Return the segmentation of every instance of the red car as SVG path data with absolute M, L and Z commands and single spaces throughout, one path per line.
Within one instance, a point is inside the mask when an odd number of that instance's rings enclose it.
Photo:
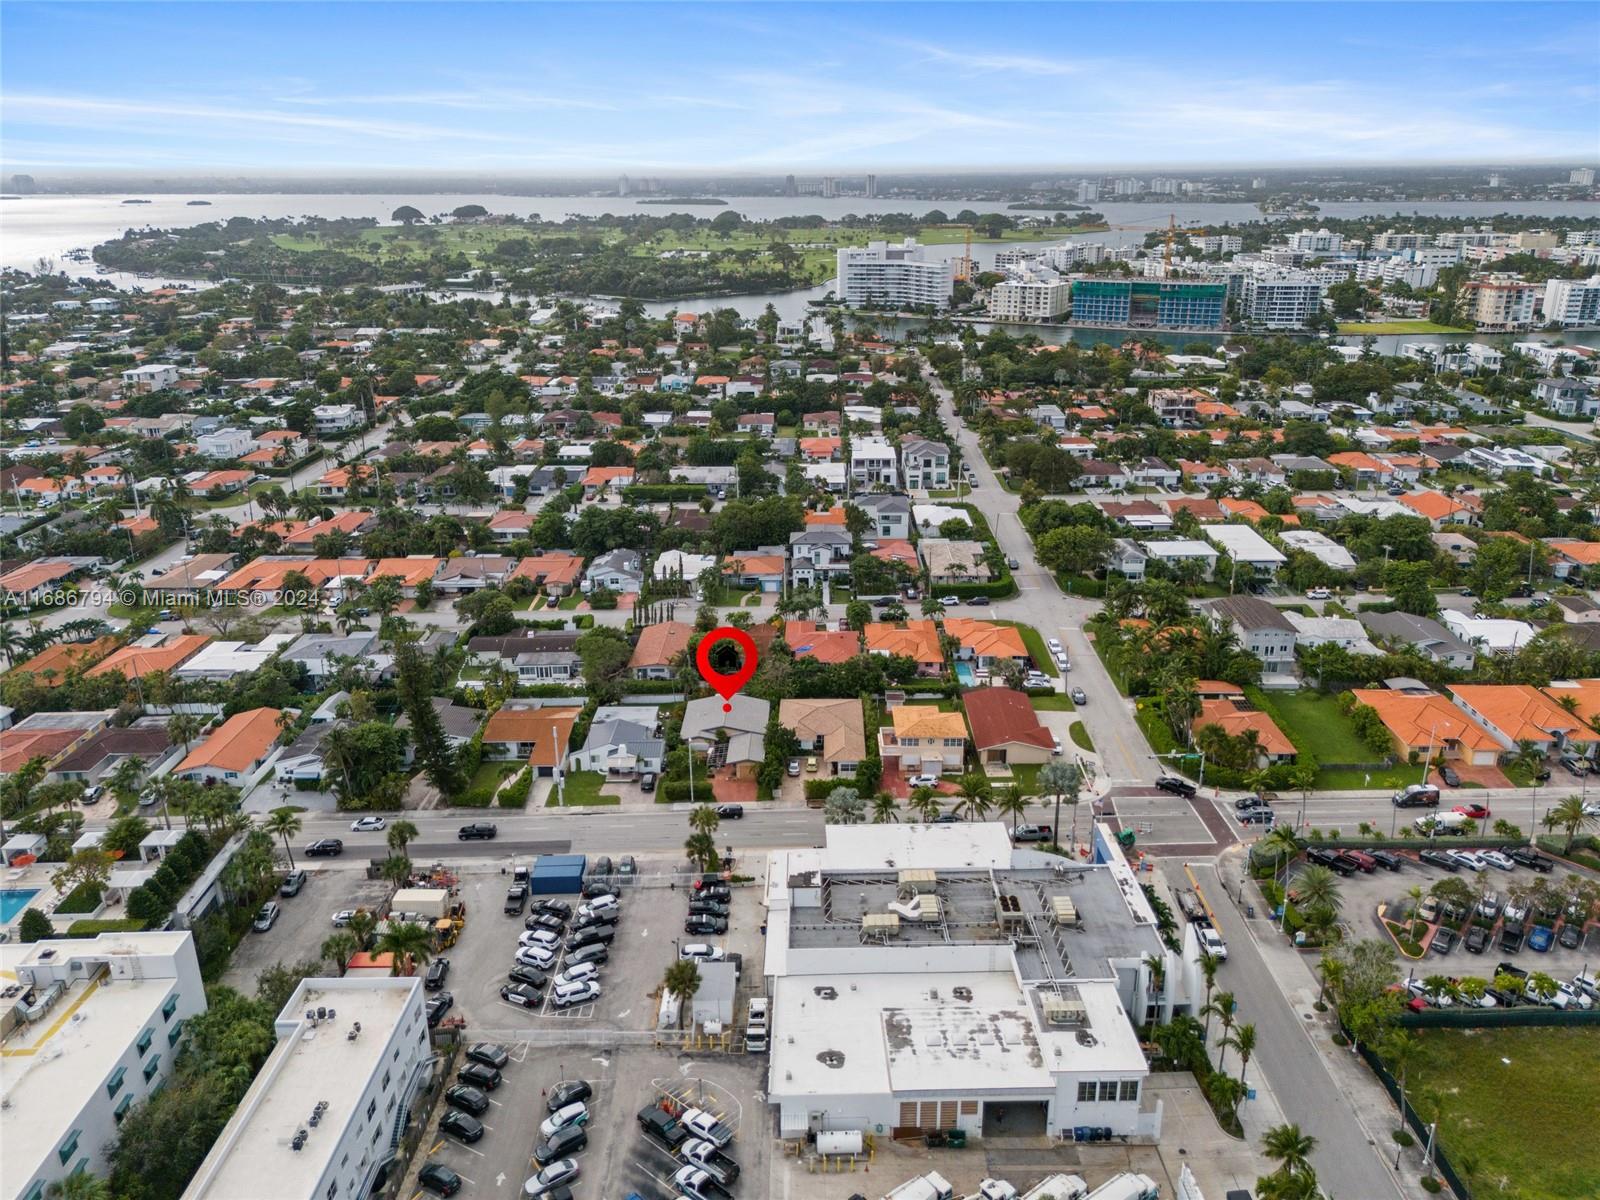
M 1476 820 L 1486 819 L 1491 816 L 1490 808 L 1482 804 L 1473 803 L 1456 806 L 1453 811 L 1466 817 Z

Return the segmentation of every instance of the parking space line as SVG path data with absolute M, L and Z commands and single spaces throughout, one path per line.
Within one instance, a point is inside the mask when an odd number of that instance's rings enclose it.
M 457 1147 L 481 1158 L 486 1156 L 483 1153 L 463 1143 Z

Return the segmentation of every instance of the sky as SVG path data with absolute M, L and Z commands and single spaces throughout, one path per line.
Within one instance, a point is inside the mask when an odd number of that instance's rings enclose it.
M 7 168 L 310 171 L 334 169 L 529 173 L 877 171 L 1002 168 L 1562 161 L 1600 161 L 1600 7 L 1589 4 L 997 3 L 800 4 L 444 3 L 73 3 L 7 0 L 0 10 L 0 156 Z

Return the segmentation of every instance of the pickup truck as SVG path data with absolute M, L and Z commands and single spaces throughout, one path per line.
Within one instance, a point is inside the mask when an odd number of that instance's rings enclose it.
M 1047 824 L 1042 825 L 1019 825 L 1014 832 L 1013 839 L 1017 842 L 1047 842 L 1053 840 L 1053 827 Z
M 1225 941 L 1212 925 L 1207 921 L 1200 921 L 1195 923 L 1195 929 L 1202 952 L 1213 955 L 1218 958 L 1225 961 L 1228 957 L 1228 949 Z

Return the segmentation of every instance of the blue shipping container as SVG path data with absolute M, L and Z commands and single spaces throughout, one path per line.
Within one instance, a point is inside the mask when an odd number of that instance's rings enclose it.
M 575 895 L 581 892 L 586 864 L 586 856 L 579 854 L 543 855 L 536 859 L 530 872 L 529 883 L 530 896 L 564 895 Z

